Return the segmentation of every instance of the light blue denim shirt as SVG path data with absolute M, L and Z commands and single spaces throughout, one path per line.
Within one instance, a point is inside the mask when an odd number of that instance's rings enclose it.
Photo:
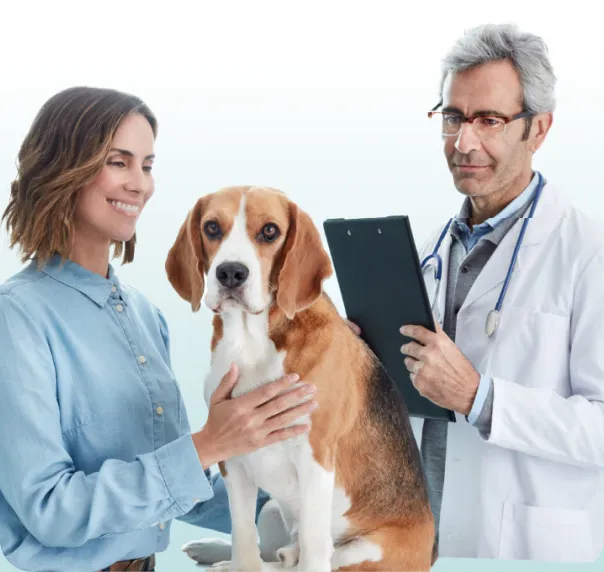
M 505 221 L 526 207 L 532 199 L 535 193 L 539 179 L 536 172 L 525 190 L 496 215 L 471 228 L 467 223 L 471 210 L 471 204 L 469 198 L 465 199 L 459 214 L 453 221 L 459 231 L 459 236 L 468 254 L 482 237 L 487 237 Z M 493 378 L 481 373 L 479 384 L 472 408 L 468 416 L 468 422 L 474 425 L 482 412 Z
M 7 560 L 23 570 L 63 571 L 90 571 L 103 569 L 115 561 L 146 556 L 167 548 L 171 520 L 177 518 L 207 526 L 204 516 L 224 519 L 216 528 L 231 528 L 223 484 L 215 506 L 202 502 L 215 495 L 194 447 L 182 398 L 170 365 L 168 328 L 161 312 L 134 289 L 121 285 L 111 266 L 106 279 L 68 260 L 62 268 L 56 256 L 39 272 L 33 262 L 0 286 L 0 438 L 2 442 L 0 468 L 0 546 Z M 196 523 L 196 510 L 202 518 Z

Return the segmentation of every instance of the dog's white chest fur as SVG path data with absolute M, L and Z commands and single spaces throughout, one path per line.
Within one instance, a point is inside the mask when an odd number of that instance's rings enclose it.
M 245 315 L 241 313 L 233 313 L 223 314 L 223 337 L 218 343 L 212 355 L 211 369 L 206 379 L 204 391 L 205 399 L 208 404 L 211 396 L 232 363 L 236 364 L 240 371 L 239 380 L 232 393 L 233 398 L 244 394 L 268 382 L 276 380 L 284 374 L 284 366 L 285 352 L 278 352 L 268 336 L 268 317 L 266 311 L 259 315 Z
M 205 398 L 209 406 L 211 395 L 232 363 L 236 363 L 240 371 L 239 380 L 232 394 L 234 398 L 266 383 L 277 379 L 284 374 L 285 351 L 278 351 L 268 336 L 268 315 L 223 314 L 223 336 L 216 346 L 212 356 L 211 369 L 205 383 Z M 264 490 L 277 500 L 289 527 L 295 529 L 300 515 L 300 484 L 299 473 L 301 464 L 317 466 L 313 469 L 318 478 L 333 479 L 315 460 L 307 436 L 303 435 L 286 441 L 276 443 L 237 458 L 248 477 L 257 487 Z M 348 520 L 343 516 L 350 507 L 350 501 L 342 490 L 335 488 L 332 501 L 331 530 L 334 540 L 342 536 L 348 527 Z M 297 422 L 308 423 L 311 418 L 303 417 Z M 317 511 L 324 512 L 325 506 L 318 506 Z

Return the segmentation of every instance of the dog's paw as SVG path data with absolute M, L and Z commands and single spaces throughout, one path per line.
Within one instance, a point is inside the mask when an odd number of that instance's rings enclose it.
M 299 560 L 300 554 L 300 548 L 297 542 L 286 546 L 279 549 L 276 553 L 283 568 L 293 568 L 297 566 Z
M 192 559 L 198 563 L 204 565 L 223 564 L 231 559 L 231 544 L 221 539 L 202 539 L 189 542 L 182 546 L 181 550 L 187 554 Z
M 230 572 L 235 570 L 236 569 L 232 567 L 232 565 L 230 561 L 225 561 L 221 562 L 218 562 L 213 564 L 207 568 L 208 571 L 217 572 Z
M 260 561 L 254 564 L 246 565 L 239 564 L 229 561 L 222 562 L 216 563 L 207 568 L 207 572 L 273 572 L 281 570 L 280 564 L 274 563 L 268 563 Z

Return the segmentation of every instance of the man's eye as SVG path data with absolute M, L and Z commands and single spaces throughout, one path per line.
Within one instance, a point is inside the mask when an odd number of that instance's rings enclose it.
M 498 128 L 503 126 L 505 122 L 502 119 L 498 117 L 485 116 L 485 117 L 480 118 L 480 120 L 485 126 L 493 128 Z
M 209 221 L 204 225 L 204 229 L 205 233 L 208 238 L 213 239 L 219 238 L 223 234 L 220 225 L 215 221 Z
M 461 116 L 453 114 L 449 114 L 451 115 L 444 115 L 443 117 L 445 122 L 446 122 L 451 125 L 456 125 L 460 124 L 462 120 Z
M 267 223 L 262 229 L 259 238 L 264 241 L 271 242 L 275 240 L 279 235 L 279 229 L 275 224 L 271 223 Z

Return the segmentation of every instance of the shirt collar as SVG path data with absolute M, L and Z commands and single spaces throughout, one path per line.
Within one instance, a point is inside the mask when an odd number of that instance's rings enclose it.
M 495 215 L 470 229 L 468 223 L 471 213 L 471 202 L 469 197 L 466 197 L 462 204 L 459 214 L 454 218 L 452 227 L 455 226 L 458 233 L 463 235 L 478 232 L 483 235 L 494 230 L 501 226 L 507 227 L 511 224 L 505 221 L 518 219 L 525 212 L 536 189 L 538 182 L 538 174 L 534 173 L 532 179 L 522 193 L 511 202 L 501 211 Z
M 108 276 L 105 278 L 96 273 L 89 271 L 75 262 L 68 259 L 63 260 L 59 254 L 55 254 L 49 258 L 47 262 L 42 266 L 41 271 L 58 281 L 82 293 L 98 305 L 98 306 L 103 307 L 112 293 L 112 288 L 115 287 L 124 301 L 123 294 L 120 288 L 119 280 L 115 273 L 111 263 L 108 267 Z

